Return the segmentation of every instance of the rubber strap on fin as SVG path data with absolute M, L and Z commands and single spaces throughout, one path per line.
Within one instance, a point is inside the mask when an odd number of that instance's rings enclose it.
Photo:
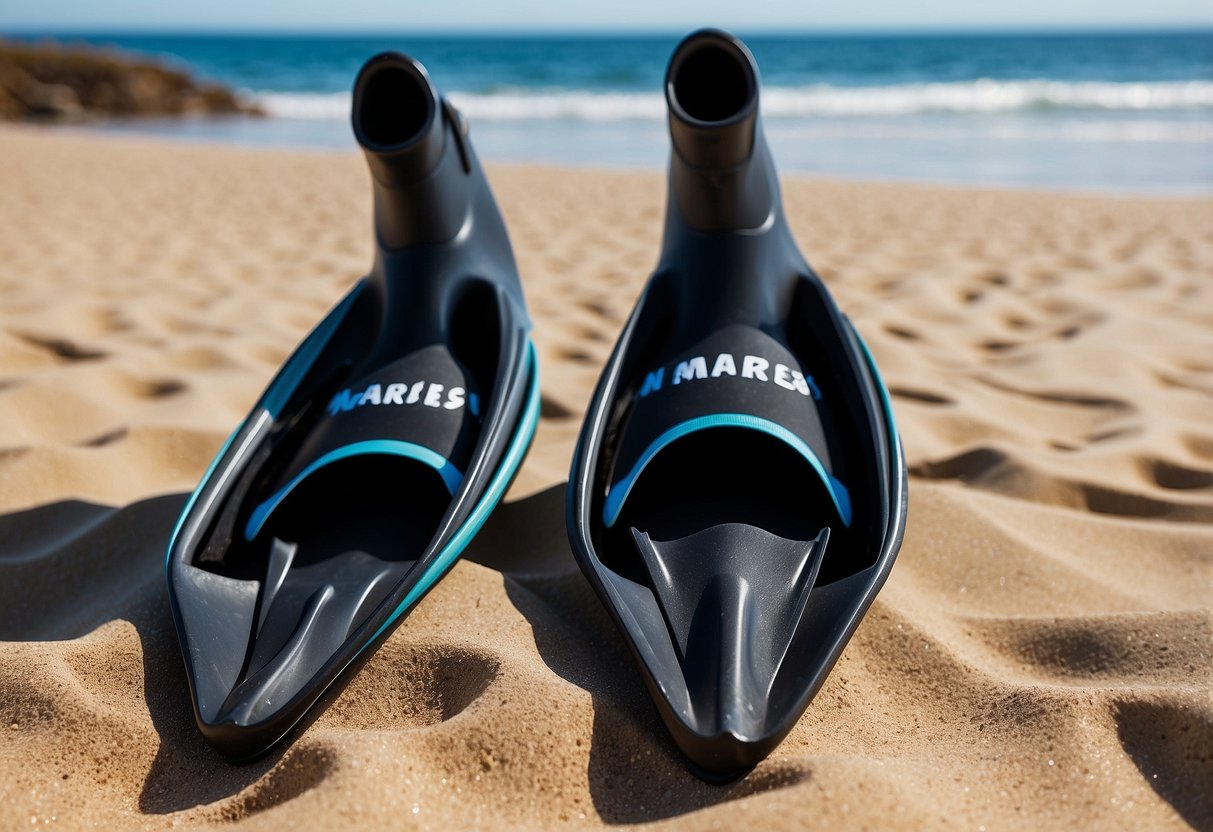
M 753 429 L 767 434 L 784 442 L 807 461 L 825 485 L 844 525 L 849 527 L 852 519 L 852 507 L 849 492 L 845 484 L 829 473 L 814 451 L 800 437 L 773 421 L 749 414 L 723 413 L 698 417 L 678 424 L 665 431 L 648 445 L 627 474 L 609 489 L 604 505 L 604 523 L 609 528 L 617 521 L 627 497 L 645 467 L 666 447 L 675 441 L 693 433 L 714 428 L 729 427 Z
M 309 476 L 333 463 L 359 456 L 376 455 L 400 457 L 417 461 L 437 472 L 451 496 L 459 490 L 477 431 L 466 429 L 478 419 L 477 396 L 473 380 L 444 343 L 435 343 L 415 350 L 386 365 L 374 367 L 335 391 L 323 413 L 311 424 L 279 474 L 258 493 L 243 534 L 249 542 L 261 533 L 270 514 Z
M 454 495 L 462 482 L 463 474 L 448 460 L 430 449 L 415 443 L 398 440 L 376 439 L 356 443 L 338 448 L 313 461 L 286 484 L 253 510 L 245 530 L 245 539 L 249 541 L 254 539 L 273 510 L 305 479 L 319 469 L 340 460 L 363 455 L 394 455 L 422 462 L 438 472 L 450 493 Z
M 605 526 L 616 525 L 628 496 L 650 462 L 672 444 L 689 435 L 716 428 L 746 429 L 770 436 L 808 463 L 825 487 L 842 525 L 849 527 L 852 522 L 852 501 L 847 487 L 838 475 L 850 475 L 831 455 L 831 436 L 840 429 L 831 416 L 837 406 L 815 381 L 809 368 L 778 335 L 753 326 L 729 324 L 700 337 L 697 341 L 657 357 L 639 377 L 632 403 L 619 429 L 613 465 L 602 511 Z

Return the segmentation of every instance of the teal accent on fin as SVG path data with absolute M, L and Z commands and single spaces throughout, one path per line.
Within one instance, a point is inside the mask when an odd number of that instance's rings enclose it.
M 881 399 L 886 422 L 886 427 L 889 433 L 888 442 L 892 447 L 898 440 L 899 434 L 896 425 L 890 395 L 868 346 L 855 327 L 851 324 L 851 329 L 861 347 L 871 374 L 876 383 Z
M 404 457 L 424 463 L 437 471 L 452 496 L 457 490 L 464 476 L 449 461 L 431 449 L 415 443 L 398 440 L 377 439 L 354 443 L 335 449 L 313 461 L 281 488 L 254 509 L 245 530 L 245 539 L 251 541 L 257 536 L 267 518 L 295 487 L 320 468 L 346 458 L 369 455 L 388 455 Z
M 735 427 L 756 430 L 777 438 L 793 448 L 811 465 L 825 485 L 844 525 L 851 526 L 852 508 L 849 492 L 845 485 L 826 470 L 820 459 L 802 439 L 784 427 L 770 420 L 748 414 L 724 413 L 700 417 L 683 422 L 665 431 L 650 444 L 626 476 L 609 489 L 604 505 L 604 523 L 609 529 L 616 522 L 628 494 L 644 469 L 659 452 L 677 439 L 701 430 L 723 427 Z
M 166 555 L 166 570 L 178 536 L 200 495 L 215 473 L 220 462 L 227 454 L 234 440 L 254 418 L 267 413 L 271 419 L 275 419 L 321 351 L 331 338 L 365 284 L 360 281 L 304 340 L 273 379 L 248 417 L 232 432 L 211 462 L 203 476 L 185 504 L 172 533 Z
M 258 406 L 267 410 L 276 419 L 285 405 L 345 317 L 354 300 L 360 293 L 365 284 L 361 281 L 312 331 L 290 357 L 271 382 L 262 396 Z
M 196 487 L 187 500 L 183 509 L 178 518 L 170 538 L 166 553 L 166 570 L 168 569 L 172 553 L 181 530 L 202 491 L 212 477 L 218 465 L 228 452 L 233 442 L 248 421 L 244 421 L 229 435 L 213 459 Z
M 539 421 L 540 391 L 538 364 L 534 344 L 528 340 L 528 362 L 530 369 L 530 380 L 527 398 L 517 430 L 496 472 L 478 503 L 472 510 L 467 519 L 433 560 L 386 621 L 364 645 L 362 651 L 372 643 L 406 611 L 412 607 L 446 572 L 478 532 L 505 493 L 506 488 L 520 465 L 532 440 Z

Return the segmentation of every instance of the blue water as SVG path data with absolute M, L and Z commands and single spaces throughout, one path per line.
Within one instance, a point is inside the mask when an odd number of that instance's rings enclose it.
M 892 36 L 747 36 L 762 71 L 764 121 L 781 169 L 860 178 L 931 180 L 965 184 L 1213 194 L 1213 31 L 1187 33 Z M 657 168 L 667 154 L 661 87 L 665 64 L 678 36 L 186 36 L 109 34 L 67 38 L 152 54 L 238 88 L 272 114 L 270 118 L 120 125 L 110 129 L 132 129 L 185 138 L 275 146 L 342 148 L 353 146 L 347 126 L 350 84 L 361 62 L 381 49 L 405 50 L 425 63 L 435 81 L 469 117 L 478 151 L 487 159 Z

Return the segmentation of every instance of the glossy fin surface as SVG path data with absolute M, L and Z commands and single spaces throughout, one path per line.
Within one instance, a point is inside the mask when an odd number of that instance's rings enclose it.
M 525 304 L 506 230 L 461 120 L 435 90 L 422 65 L 398 53 L 384 53 L 367 62 L 353 88 L 353 127 L 371 170 L 376 244 L 374 267 L 300 345 L 213 464 L 187 505 L 169 548 L 167 563 L 170 596 L 201 733 L 233 761 L 256 757 L 313 716 L 451 566 L 504 493 L 532 438 L 538 416 L 538 376 Z
M 662 255 L 600 379 L 580 434 L 570 476 L 568 524 L 574 555 L 624 635 L 663 720 L 696 773 L 711 782 L 726 781 L 745 773 L 775 747 L 803 714 L 890 571 L 904 531 L 907 478 L 899 440 L 880 375 L 856 332 L 796 247 L 783 213 L 777 177 L 759 119 L 759 79 L 753 58 L 741 42 L 723 32 L 705 29 L 686 38 L 672 56 L 665 83 L 672 148 Z

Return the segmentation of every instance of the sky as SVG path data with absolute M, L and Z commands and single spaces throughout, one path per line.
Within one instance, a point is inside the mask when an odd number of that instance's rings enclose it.
M 971 0 L 871 0 L 846 4 L 780 0 L 732 0 L 616 0 L 584 4 L 569 0 L 440 0 L 424 4 L 415 0 L 296 0 L 280 3 L 252 3 L 247 0 L 210 0 L 193 4 L 155 0 L 18 0 L 0 3 L 0 31 L 141 30 L 180 31 L 200 30 L 379 31 L 506 31 L 679 30 L 702 25 L 716 25 L 743 31 L 778 29 L 814 31 L 1125 28 L 1213 27 L 1213 1 L 1205 0 L 1022 0 L 1008 3 L 975 2 Z

